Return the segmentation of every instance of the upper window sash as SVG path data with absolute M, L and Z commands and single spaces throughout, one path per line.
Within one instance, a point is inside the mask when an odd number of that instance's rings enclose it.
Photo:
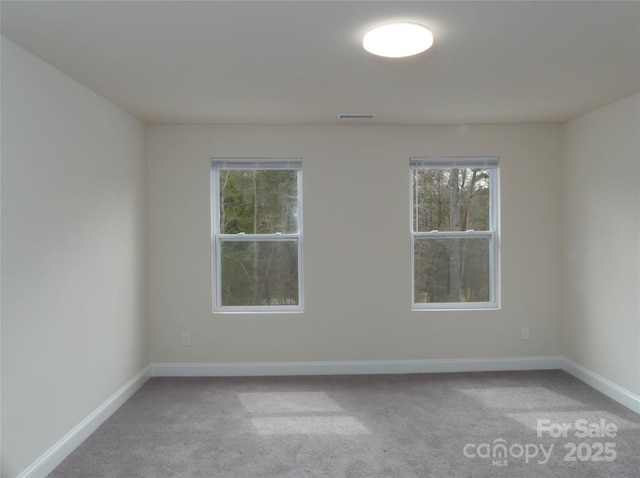
M 269 170 L 296 171 L 297 177 L 297 208 L 299 212 L 302 210 L 302 159 L 296 158 L 217 158 L 215 157 L 211 159 L 211 170 L 212 194 L 211 198 L 213 210 L 212 233 L 217 237 L 226 235 L 231 238 L 234 238 L 241 234 L 233 234 L 221 233 L 221 210 L 222 204 L 220 200 L 220 171 L 238 171 L 242 170 L 249 171 L 253 170 L 262 171 Z M 297 218 L 297 230 L 289 232 L 262 233 L 263 236 L 278 235 L 284 236 L 289 235 L 301 236 L 302 228 L 302 216 L 300 213 Z M 253 237 L 260 235 L 248 232 L 243 234 Z
M 488 231 L 494 232 L 498 230 L 499 225 L 498 214 L 498 177 L 499 157 L 487 157 L 479 156 L 477 157 L 418 157 L 410 158 L 411 198 L 411 208 L 410 225 L 412 234 L 443 234 L 453 232 L 457 232 L 464 233 L 473 231 L 416 231 L 414 220 L 414 208 L 415 206 L 413 193 L 414 183 L 414 169 L 461 169 L 465 168 L 478 169 L 488 169 L 490 176 L 490 185 L 489 192 L 490 196 L 489 227 Z

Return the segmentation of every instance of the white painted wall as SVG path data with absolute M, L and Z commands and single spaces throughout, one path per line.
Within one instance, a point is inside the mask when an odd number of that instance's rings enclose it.
M 565 131 L 563 182 L 563 223 L 564 305 L 563 318 L 564 356 L 640 396 L 640 95 L 635 95 L 575 119 L 566 124 Z
M 2 464 L 1 477 L 12 478 L 26 468 L 149 363 L 148 324 L 146 315 L 145 196 L 144 124 L 9 41 L 2 38 Z
M 151 349 L 151 362 L 230 362 L 372 360 L 532 356 L 561 354 L 560 321 L 561 306 L 560 175 L 562 131 L 561 125 L 405 126 L 347 125 L 327 126 L 273 126 L 157 125 L 147 127 Z M 209 169 L 211 157 L 303 157 L 304 219 L 305 312 L 301 314 L 213 314 L 211 310 L 210 192 Z M 497 155 L 501 157 L 502 259 L 502 309 L 496 311 L 410 312 L 409 157 L 426 155 Z M 181 347 L 181 332 L 192 333 L 192 347 Z M 524 325 L 531 328 L 531 341 L 522 341 L 519 332 Z

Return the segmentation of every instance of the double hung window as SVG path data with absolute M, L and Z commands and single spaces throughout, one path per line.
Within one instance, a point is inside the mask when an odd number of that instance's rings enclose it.
M 227 159 L 213 158 L 212 165 L 212 238 L 214 270 L 214 311 L 298 311 L 303 309 L 302 270 L 302 165 L 300 159 Z
M 412 309 L 455 309 L 498 308 L 499 237 L 498 206 L 498 158 L 493 157 L 445 158 L 429 158 L 410 159 L 411 188 Z

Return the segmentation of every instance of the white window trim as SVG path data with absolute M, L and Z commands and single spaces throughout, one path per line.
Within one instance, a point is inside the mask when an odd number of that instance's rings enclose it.
M 212 258 L 212 309 L 214 313 L 263 313 L 304 312 L 303 251 L 303 223 L 302 160 L 298 158 L 211 158 L 211 207 L 212 213 L 211 236 Z M 220 226 L 219 187 L 219 170 L 240 170 L 242 169 L 275 170 L 297 170 L 298 210 L 298 233 L 248 234 L 244 233 L 234 234 L 221 234 L 219 230 Z M 221 300 L 221 268 L 217 266 L 221 263 L 221 244 L 222 240 L 244 241 L 248 242 L 259 241 L 296 241 L 298 246 L 298 305 L 256 306 L 223 306 Z
M 437 310 L 441 311 L 452 310 L 488 310 L 500 308 L 500 244 L 499 157 L 423 157 L 419 158 L 410 158 L 410 240 L 411 262 L 411 311 Z M 413 170 L 418 169 L 451 169 L 454 168 L 489 168 L 490 180 L 490 231 L 446 231 L 414 232 L 414 200 L 413 196 L 414 184 L 414 177 Z M 455 238 L 490 238 L 489 261 L 490 299 L 486 302 L 459 302 L 415 303 L 415 254 L 414 247 L 416 238 L 440 239 Z

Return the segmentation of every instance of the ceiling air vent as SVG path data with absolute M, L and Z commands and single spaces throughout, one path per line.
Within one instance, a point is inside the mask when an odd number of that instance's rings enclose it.
M 370 120 L 374 119 L 375 114 L 338 114 L 338 120 Z

